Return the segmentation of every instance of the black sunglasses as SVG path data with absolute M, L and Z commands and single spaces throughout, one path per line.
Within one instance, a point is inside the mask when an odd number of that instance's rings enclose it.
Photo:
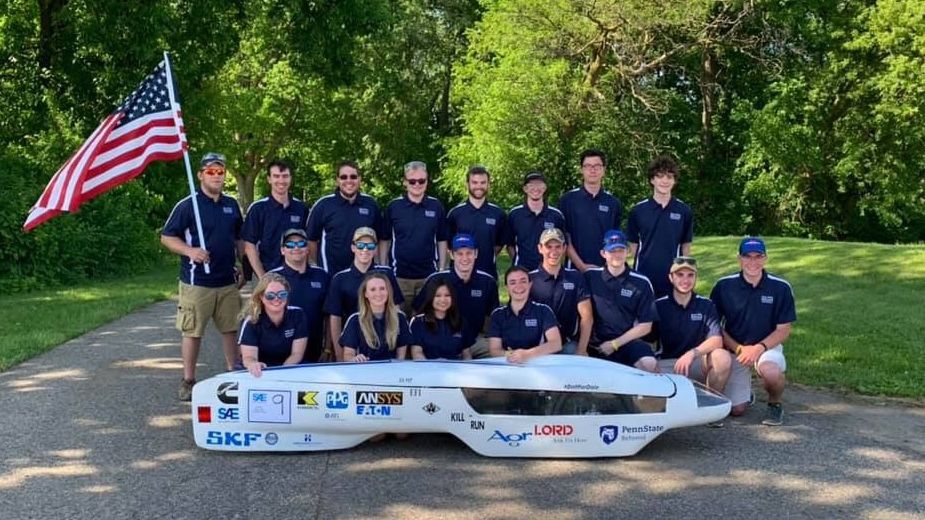
M 359 176 L 358 174 L 346 174 L 342 175 L 339 175 L 339 179 L 342 180 L 356 180 L 360 177 Z
M 427 179 L 405 179 L 408 184 L 411 185 L 423 185 L 427 183 Z
M 686 265 L 690 266 L 695 267 L 697 266 L 697 262 L 695 258 L 691 257 L 685 257 L 677 257 L 673 260 L 673 264 L 676 265 L 682 266 Z

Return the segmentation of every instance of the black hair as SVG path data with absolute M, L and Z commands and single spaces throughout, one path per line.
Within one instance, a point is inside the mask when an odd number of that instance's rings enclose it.
M 603 151 L 596 149 L 587 149 L 580 153 L 580 159 L 579 164 L 582 165 L 584 164 L 584 160 L 589 157 L 599 157 L 606 168 L 607 164 L 607 159 L 606 155 Z
M 338 162 L 334 170 L 335 177 L 338 177 L 341 169 L 346 166 L 350 167 L 357 171 L 357 175 L 361 175 L 360 168 L 357 162 L 352 160 L 342 160 Z
M 433 306 L 433 301 L 437 291 L 441 287 L 446 287 L 451 297 L 451 304 L 447 312 L 447 316 L 452 332 L 456 333 L 461 332 L 462 326 L 462 321 L 457 303 L 457 298 L 455 289 L 446 276 L 439 276 L 434 283 L 430 284 L 427 291 L 425 301 L 421 310 L 425 317 L 425 323 L 428 329 L 432 332 L 436 331 L 437 321 Z
M 269 176 L 272 168 L 275 167 L 282 171 L 287 171 L 292 172 L 292 169 L 288 163 L 282 160 L 276 159 L 269 163 L 266 169 L 266 173 L 268 177 Z
M 649 178 L 650 180 L 660 173 L 671 173 L 676 180 L 679 175 L 679 171 L 678 166 L 674 158 L 669 155 L 664 154 L 656 157 L 650 162 L 647 169 Z
M 528 279 L 530 271 L 524 267 L 519 265 L 512 265 L 505 271 L 504 278 L 504 282 L 506 286 L 508 279 L 509 275 L 515 272 L 522 272 L 528 275 Z
M 469 168 L 467 172 L 466 177 L 467 183 L 470 179 L 472 175 L 487 175 L 490 179 L 490 173 L 486 167 L 481 165 L 474 165 Z

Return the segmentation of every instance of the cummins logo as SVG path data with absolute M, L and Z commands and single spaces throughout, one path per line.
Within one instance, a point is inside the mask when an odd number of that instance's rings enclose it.
M 403 392 L 356 392 L 356 398 L 357 404 L 386 405 L 403 405 Z

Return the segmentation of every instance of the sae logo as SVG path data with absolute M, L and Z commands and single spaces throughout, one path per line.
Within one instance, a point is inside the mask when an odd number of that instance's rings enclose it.
M 349 394 L 345 391 L 330 391 L 326 393 L 326 407 L 329 409 L 346 409 L 349 405 Z
M 616 441 L 618 437 L 619 433 L 619 427 L 615 425 L 604 425 L 600 427 L 600 432 L 599 432 L 601 440 L 603 441 L 605 445 L 609 445 Z

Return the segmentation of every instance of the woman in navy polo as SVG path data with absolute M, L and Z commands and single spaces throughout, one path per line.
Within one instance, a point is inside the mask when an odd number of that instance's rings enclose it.
M 408 346 L 412 341 L 407 319 L 394 303 L 391 283 L 386 274 L 378 272 L 370 272 L 363 281 L 358 291 L 358 303 L 359 310 L 348 318 L 340 337 L 344 361 L 362 362 L 374 360 L 405 359 Z
M 497 308 L 491 315 L 489 328 L 486 336 L 489 341 L 489 349 L 492 356 L 507 355 L 509 362 L 522 363 L 534 357 L 561 351 L 562 343 L 557 320 L 552 310 L 546 305 L 530 300 L 529 296 L 531 285 L 527 268 L 514 265 L 505 272 L 505 282 L 510 298 L 508 305 Z
M 260 377 L 263 368 L 284 365 L 293 365 L 301 362 L 307 345 L 308 331 L 307 319 L 301 308 L 287 305 L 290 287 L 286 279 L 277 273 L 266 273 L 259 281 L 251 297 L 247 314 L 241 325 L 238 342 L 240 346 L 244 365 L 253 376 Z
M 421 313 L 414 317 L 410 325 L 413 340 L 411 350 L 412 358 L 416 360 L 425 359 L 472 359 L 470 347 L 476 341 L 466 330 L 456 302 L 455 290 L 446 277 L 439 277 L 437 282 L 429 285 Z

